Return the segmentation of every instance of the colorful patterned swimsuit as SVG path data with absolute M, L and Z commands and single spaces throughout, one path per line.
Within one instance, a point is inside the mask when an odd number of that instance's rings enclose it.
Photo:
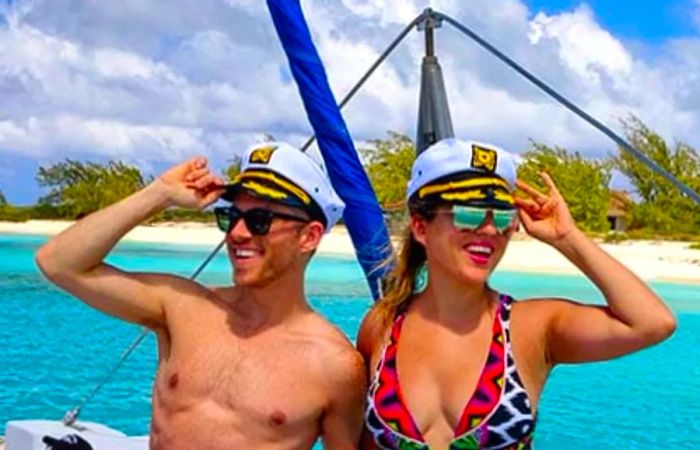
M 510 310 L 513 298 L 500 294 L 498 309 L 493 326 L 493 335 L 487 360 L 479 379 L 475 392 L 468 402 L 457 425 L 449 450 L 479 449 L 494 450 L 527 450 L 532 448 L 532 438 L 536 419 L 533 415 L 527 395 L 515 366 L 510 347 Z M 398 381 L 396 360 L 399 338 L 405 314 L 401 313 L 396 318 L 391 331 L 390 340 L 378 365 L 368 396 L 368 404 L 365 416 L 366 427 L 373 436 L 378 447 L 383 450 L 430 450 L 404 402 Z

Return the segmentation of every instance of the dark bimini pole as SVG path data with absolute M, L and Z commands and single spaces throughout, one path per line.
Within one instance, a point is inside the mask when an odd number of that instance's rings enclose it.
M 448 101 L 441 69 L 435 52 L 434 29 L 441 27 L 442 19 L 431 9 L 426 9 L 423 14 L 425 18 L 418 25 L 418 30 L 425 32 L 425 55 L 422 62 L 421 73 L 421 80 L 416 141 L 416 150 L 418 154 L 437 141 L 454 136 Z

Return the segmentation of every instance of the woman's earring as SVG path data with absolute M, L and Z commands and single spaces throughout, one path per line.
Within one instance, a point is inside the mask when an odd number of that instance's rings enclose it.
M 427 285 L 428 281 L 428 273 L 427 262 L 425 262 L 417 269 L 415 279 L 414 278 L 413 294 L 418 294 L 422 293 L 425 289 Z

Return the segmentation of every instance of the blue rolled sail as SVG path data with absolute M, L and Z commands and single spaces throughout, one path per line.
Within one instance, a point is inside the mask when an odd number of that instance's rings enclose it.
M 356 250 L 358 260 L 364 271 L 374 298 L 378 299 L 380 282 L 389 268 L 382 264 L 391 254 L 390 242 L 382 211 L 368 178 L 361 164 L 352 140 L 326 77 L 325 69 L 315 47 L 303 14 L 299 0 L 268 0 L 267 2 L 276 30 L 288 59 L 292 73 L 301 95 L 306 112 L 313 129 L 333 186 L 346 205 L 344 220 Z

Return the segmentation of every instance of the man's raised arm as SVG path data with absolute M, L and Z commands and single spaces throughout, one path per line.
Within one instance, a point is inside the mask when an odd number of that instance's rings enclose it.
M 55 284 L 99 310 L 127 321 L 144 325 L 154 329 L 166 327 L 163 300 L 178 291 L 197 289 L 196 285 L 183 278 L 162 274 L 124 272 L 103 262 L 106 256 L 123 236 L 140 223 L 171 206 L 177 206 L 201 209 L 214 202 L 222 193 L 223 181 L 209 172 L 206 159 L 198 157 L 170 169 L 145 188 L 122 200 L 84 218 L 48 242 L 37 252 L 36 261 L 42 272 Z

